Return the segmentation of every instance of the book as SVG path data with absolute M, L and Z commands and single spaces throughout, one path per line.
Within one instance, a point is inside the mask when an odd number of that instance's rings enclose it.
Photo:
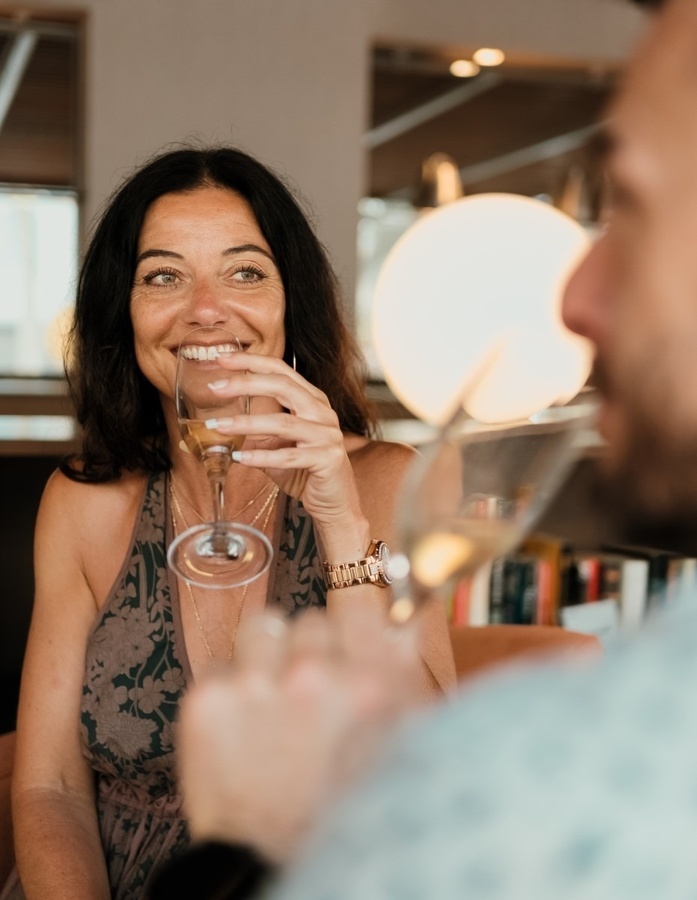
M 548 559 L 541 558 L 537 560 L 537 589 L 533 623 L 537 625 L 550 626 L 557 624 L 558 597 L 558 588 L 555 589 L 555 572 L 551 563 Z
M 505 558 L 502 557 L 497 559 L 492 563 L 489 582 L 489 603 L 488 620 L 490 624 L 502 624 L 504 620 L 504 584 Z
M 583 556 L 577 560 L 580 596 L 580 602 L 593 602 L 600 599 L 602 566 L 600 558 L 596 556 Z
M 536 593 L 533 620 L 534 624 L 551 626 L 558 624 L 558 611 L 560 604 L 561 586 L 563 563 L 562 559 L 565 552 L 565 544 L 559 540 L 543 534 L 537 534 L 527 538 L 521 545 L 521 553 L 536 560 Z
M 471 579 L 470 586 L 469 611 L 470 615 L 469 624 L 476 627 L 488 624 L 489 620 L 490 586 L 493 563 L 489 562 L 480 567 Z
M 456 626 L 465 625 L 469 625 L 471 617 L 470 603 L 471 599 L 471 579 L 465 577 L 456 584 L 452 598 L 452 606 L 450 618 L 451 623 Z
M 621 585 L 620 592 L 620 623 L 622 631 L 630 633 L 637 631 L 643 623 L 646 614 L 649 582 L 649 564 L 647 559 L 633 559 L 629 558 L 622 561 Z

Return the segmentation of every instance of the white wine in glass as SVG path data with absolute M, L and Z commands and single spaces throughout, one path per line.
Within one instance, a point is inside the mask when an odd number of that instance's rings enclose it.
M 560 487 L 582 448 L 587 444 L 596 406 L 589 401 L 551 408 L 523 420 L 487 426 L 472 419 L 461 409 L 432 444 L 426 446 L 408 475 L 398 513 L 402 554 L 396 559 L 392 569 L 403 576 L 397 580 L 390 616 L 395 623 L 407 622 L 421 603 L 445 586 L 474 574 L 482 565 L 513 550 L 532 527 Z
M 247 584 L 264 573 L 272 560 L 272 548 L 268 538 L 259 530 L 249 525 L 226 521 L 224 511 L 224 486 L 232 461 L 232 452 L 242 447 L 245 437 L 225 435 L 205 425 L 211 419 L 249 414 L 249 396 L 225 398 L 211 389 L 211 382 L 236 376 L 220 365 L 219 360 L 232 353 L 243 352 L 241 344 L 235 335 L 216 326 L 205 326 L 193 330 L 184 337 L 179 348 L 175 390 L 175 400 L 180 432 L 188 449 L 203 465 L 210 485 L 213 508 L 213 520 L 188 528 L 174 539 L 168 550 L 168 562 L 177 575 L 195 586 L 222 589 Z
M 179 426 L 182 437 L 189 451 L 195 455 L 197 459 L 205 465 L 209 464 L 213 456 L 219 454 L 230 457 L 233 451 L 241 449 L 246 437 L 237 435 L 227 436 L 207 427 L 204 420 L 179 418 Z

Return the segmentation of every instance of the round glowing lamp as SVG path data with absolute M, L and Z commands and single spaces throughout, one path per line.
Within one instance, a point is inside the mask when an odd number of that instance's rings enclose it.
M 473 55 L 473 61 L 480 66 L 495 67 L 501 65 L 505 60 L 505 52 L 498 48 L 481 47 Z
M 561 321 L 560 307 L 564 286 L 590 242 L 583 228 L 566 214 L 543 202 L 513 194 L 481 194 L 458 200 L 426 214 L 405 233 L 390 252 L 377 281 L 373 315 L 376 351 L 392 393 L 418 417 L 436 426 L 448 420 L 466 395 L 466 412 L 486 423 L 515 420 L 572 398 L 586 382 L 593 359 L 589 342 L 568 331 Z

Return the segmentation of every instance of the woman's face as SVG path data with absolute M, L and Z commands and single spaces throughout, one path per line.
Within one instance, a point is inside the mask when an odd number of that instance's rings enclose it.
M 154 202 L 146 214 L 138 243 L 136 268 L 130 304 L 137 362 L 144 375 L 162 395 L 172 398 L 176 367 L 176 354 L 182 337 L 193 328 L 205 325 L 218 325 L 235 333 L 245 349 L 255 353 L 282 357 L 285 343 L 284 324 L 285 299 L 283 285 L 272 253 L 246 200 L 230 190 L 208 186 L 185 192 L 165 194 Z

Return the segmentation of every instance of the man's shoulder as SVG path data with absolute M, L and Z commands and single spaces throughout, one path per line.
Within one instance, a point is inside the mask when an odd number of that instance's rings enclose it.
M 421 715 L 400 730 L 378 768 L 346 801 L 319 836 L 314 866 L 304 865 L 283 900 L 302 896 L 294 889 L 314 885 L 345 880 L 345 888 L 332 896 L 347 898 L 360 895 L 356 872 L 372 886 L 374 897 L 438 897 L 443 900 L 533 896 L 545 900 L 561 896 L 633 898 L 640 872 L 677 874 L 685 864 L 685 853 L 664 836 L 687 824 L 697 831 L 697 802 L 684 785 L 697 785 L 697 704 L 693 701 L 697 670 L 697 596 L 667 612 L 632 641 L 607 650 L 603 661 L 582 665 L 576 661 L 512 666 L 465 689 L 456 701 Z M 662 881 L 652 896 L 672 896 Z

